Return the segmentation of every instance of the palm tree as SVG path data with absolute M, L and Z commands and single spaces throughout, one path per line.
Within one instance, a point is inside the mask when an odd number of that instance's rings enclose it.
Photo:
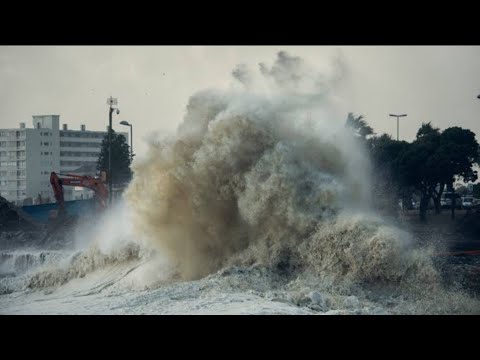
M 357 117 L 355 117 L 353 113 L 349 113 L 346 122 L 345 126 L 350 128 L 354 130 L 355 136 L 359 137 L 363 139 L 367 139 L 367 137 L 371 135 L 375 135 L 374 131 L 373 130 L 367 123 L 364 119 L 363 115 L 361 115 Z

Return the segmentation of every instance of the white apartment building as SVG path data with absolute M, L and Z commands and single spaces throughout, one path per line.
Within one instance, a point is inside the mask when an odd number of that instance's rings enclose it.
M 49 180 L 51 171 L 62 173 L 75 173 L 78 168 L 87 168 L 94 169 L 100 153 L 102 140 L 108 131 L 88 131 L 83 124 L 79 130 L 70 130 L 65 123 L 60 130 L 60 115 L 43 115 L 41 116 L 33 116 L 33 128 L 26 128 L 25 123 L 20 123 L 20 128 L 14 129 L 0 129 L 0 195 L 10 201 L 22 206 L 25 199 L 30 198 L 36 204 L 40 196 L 43 202 L 47 201 L 54 202 L 54 195 Z M 64 187 L 65 200 L 75 200 L 81 194 L 82 198 L 89 198 L 92 192 L 74 188 Z M 125 137 L 128 144 L 128 133 L 120 132 Z M 77 173 L 83 175 L 94 175 L 90 173 Z

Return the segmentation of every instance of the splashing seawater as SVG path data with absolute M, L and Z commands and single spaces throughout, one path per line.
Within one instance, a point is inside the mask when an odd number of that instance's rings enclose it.
M 269 88 L 268 93 L 260 92 L 250 84 L 260 82 L 244 67 L 235 70 L 234 75 L 248 86 L 244 90 L 218 91 L 204 91 L 190 98 L 185 118 L 175 138 L 151 146 L 148 157 L 135 168 L 135 178 L 128 190 L 126 198 L 133 211 L 138 231 L 142 233 L 177 263 L 182 275 L 188 279 L 201 277 L 224 266 L 233 255 L 255 243 L 272 243 L 266 253 L 257 257 L 272 257 L 276 246 L 296 246 L 311 235 L 319 224 L 333 217 L 343 208 L 360 208 L 367 203 L 369 188 L 368 172 L 369 164 L 353 137 L 335 116 L 334 108 L 329 105 L 329 80 L 315 75 L 300 59 L 281 53 L 271 69 L 262 64 L 263 88 Z M 305 118 L 306 112 L 313 114 L 311 118 Z

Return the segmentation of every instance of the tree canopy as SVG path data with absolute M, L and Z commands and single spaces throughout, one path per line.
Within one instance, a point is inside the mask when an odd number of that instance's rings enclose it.
M 129 182 L 132 176 L 132 173 L 130 167 L 131 163 L 130 148 L 124 136 L 119 134 L 112 130 L 112 156 L 111 160 L 112 164 L 112 183 L 115 185 L 123 185 Z M 102 142 L 101 152 L 97 164 L 97 170 L 106 172 L 108 177 L 109 148 L 108 144 L 108 134 L 106 134 Z

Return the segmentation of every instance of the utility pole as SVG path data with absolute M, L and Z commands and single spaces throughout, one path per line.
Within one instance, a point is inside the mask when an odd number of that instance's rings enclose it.
M 131 158 L 131 162 L 133 162 L 133 155 L 134 157 L 133 148 L 133 127 L 134 126 L 130 125 L 130 139 L 131 137 L 130 146 Z
M 109 203 L 111 206 L 112 202 L 112 165 L 111 161 L 112 153 L 112 113 L 116 110 L 117 114 L 120 112 L 118 108 L 116 109 L 112 106 L 118 104 L 118 103 L 116 98 L 111 97 L 107 99 L 107 103 L 109 106 L 109 117 L 108 140 L 109 149 L 108 170 L 108 175 L 109 197 Z
M 393 114 L 388 115 L 391 117 L 396 117 L 397 119 L 397 141 L 399 141 L 399 118 L 401 117 L 405 117 L 408 115 L 406 114 L 399 115 Z

